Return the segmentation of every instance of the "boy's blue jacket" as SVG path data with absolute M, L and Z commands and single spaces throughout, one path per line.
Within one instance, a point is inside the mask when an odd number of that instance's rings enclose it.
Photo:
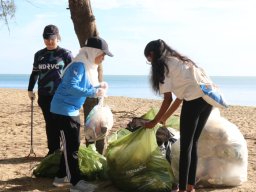
M 79 111 L 83 104 L 84 104 L 86 97 L 90 96 L 94 96 L 96 93 L 96 88 L 93 87 L 89 81 L 87 75 L 86 70 L 83 63 L 81 62 L 74 62 L 67 68 L 62 78 L 62 80 L 56 91 L 52 100 L 51 105 L 50 111 L 53 113 L 68 116 L 77 116 L 79 115 Z

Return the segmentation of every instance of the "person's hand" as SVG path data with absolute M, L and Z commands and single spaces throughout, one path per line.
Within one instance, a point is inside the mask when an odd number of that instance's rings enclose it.
M 166 126 L 166 119 L 163 118 L 158 122 L 164 126 Z
M 34 91 L 28 91 L 28 98 L 29 96 L 30 100 L 34 100 L 36 97 L 35 93 L 32 92 Z
M 151 129 L 153 128 L 157 125 L 157 121 L 156 123 L 153 119 L 152 121 L 145 122 L 144 124 L 144 128 Z
M 108 89 L 108 83 L 106 82 L 100 82 L 100 88 Z
M 102 88 L 98 88 L 96 92 L 96 97 L 105 97 L 106 95 L 106 89 Z

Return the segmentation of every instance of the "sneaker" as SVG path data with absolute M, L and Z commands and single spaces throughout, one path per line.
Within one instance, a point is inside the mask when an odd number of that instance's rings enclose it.
M 70 183 L 66 175 L 65 177 L 61 178 L 55 177 L 53 183 L 54 186 L 57 187 L 61 187 L 65 186 L 70 185 Z
M 71 185 L 70 192 L 94 192 L 94 191 L 96 187 L 96 186 L 87 182 L 83 180 L 80 180 L 76 185 L 72 186 Z

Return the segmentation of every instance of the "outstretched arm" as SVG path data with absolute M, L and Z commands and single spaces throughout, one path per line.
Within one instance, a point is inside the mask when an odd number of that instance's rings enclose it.
M 172 102 L 172 93 L 170 92 L 166 92 L 168 93 L 164 93 L 164 99 L 161 105 L 160 109 L 153 120 L 145 123 L 144 126 L 146 128 L 154 128 L 157 124 L 162 118 L 170 106 Z
M 162 124 L 165 124 L 166 120 L 175 112 L 182 102 L 182 100 L 177 98 L 175 100 L 171 105 L 164 115 L 162 117 L 160 121 Z

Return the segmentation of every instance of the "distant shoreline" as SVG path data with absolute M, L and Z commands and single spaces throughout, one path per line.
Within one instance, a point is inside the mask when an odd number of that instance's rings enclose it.
M 140 101 L 146 100 L 145 101 L 160 103 L 162 102 L 162 99 L 161 98 L 157 99 L 147 98 L 140 98 L 125 96 L 108 96 L 104 99 L 106 100 L 119 99 L 128 99 Z M 0 95 L 1 93 L 1 92 L 8 91 L 9 93 L 9 91 L 13 92 L 12 91 L 16 92 L 16 91 L 20 92 L 24 92 L 28 91 L 24 89 L 10 88 L 0 88 Z M 256 106 L 252 106 L 236 105 L 228 105 L 228 106 L 227 110 L 228 108 L 232 107 L 234 107 L 255 108 L 256 110 Z M 222 109 L 222 110 L 226 110 L 227 109 Z
M 220 88 L 224 95 L 229 105 L 254 106 L 256 106 L 256 99 L 255 101 L 256 93 L 256 77 L 251 77 L 235 76 L 237 77 L 229 76 L 213 76 L 212 78 L 215 84 Z M 108 95 L 113 96 L 123 96 L 135 98 L 147 98 L 161 100 L 162 98 L 161 96 L 157 95 L 153 92 L 150 84 L 150 80 L 148 75 L 104 75 L 104 81 L 108 82 L 109 86 Z M 3 74 L 5 75 L 0 75 L 0 88 L 12 88 L 22 90 L 27 90 L 29 79 L 29 75 L 24 75 L 20 74 L 16 75 Z M 35 90 L 37 89 L 37 85 L 35 85 Z

